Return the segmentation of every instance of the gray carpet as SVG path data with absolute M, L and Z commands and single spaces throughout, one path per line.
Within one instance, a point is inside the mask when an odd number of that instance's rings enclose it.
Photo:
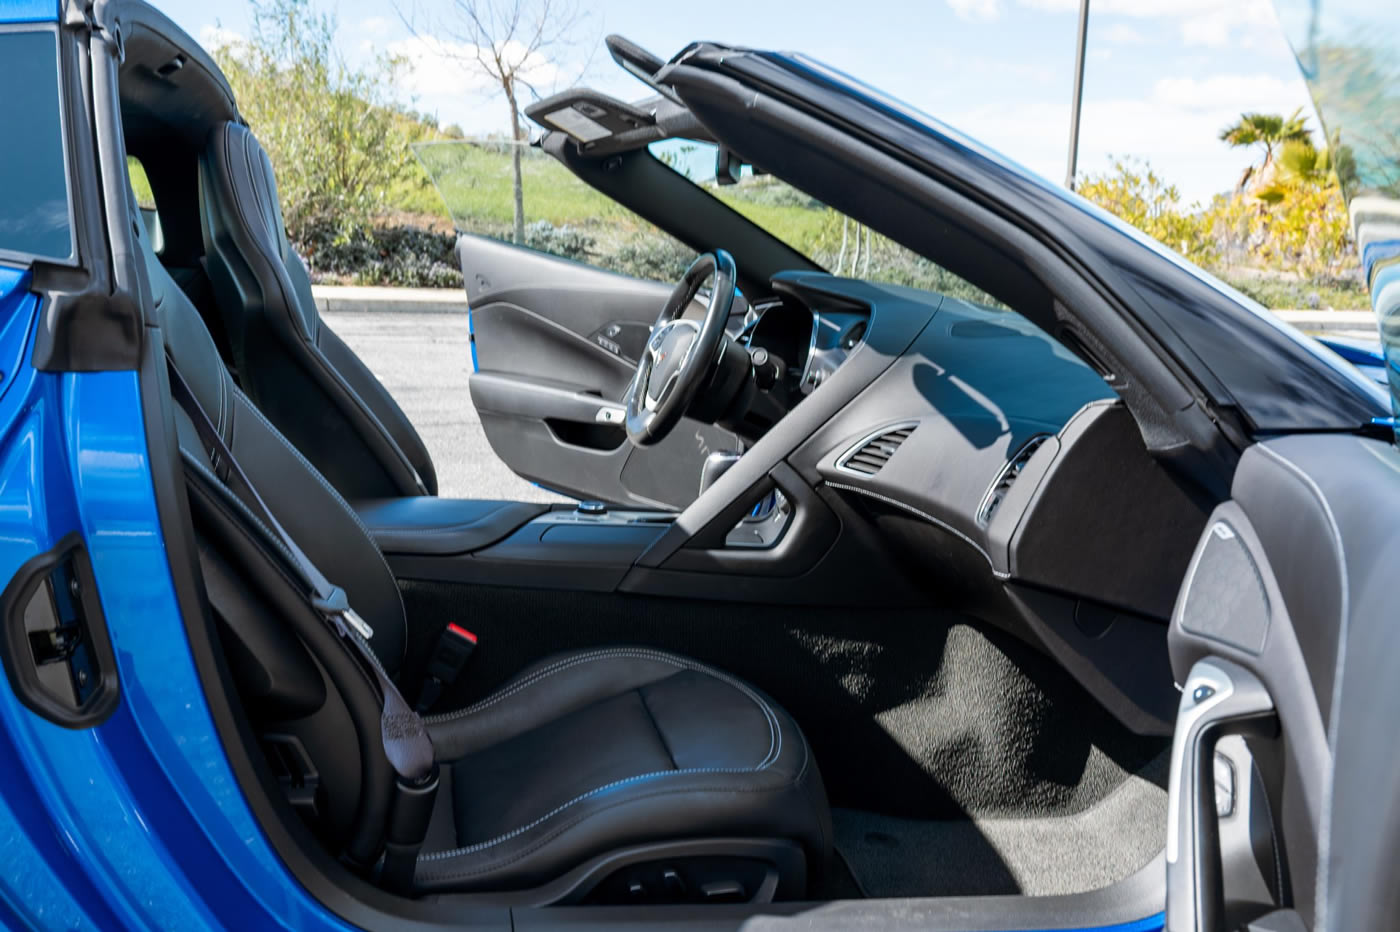
M 883 897 L 1014 894 L 1050 895 L 1086 892 L 1122 880 L 1150 862 L 1165 844 L 1167 795 L 1163 787 L 1167 755 L 1160 756 L 1088 808 L 1059 816 L 987 817 L 953 820 L 915 820 L 843 808 L 834 811 L 836 846 L 866 897 Z

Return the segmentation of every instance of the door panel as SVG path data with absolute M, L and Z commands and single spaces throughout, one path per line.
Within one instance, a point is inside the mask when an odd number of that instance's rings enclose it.
M 518 475 L 560 492 L 614 502 L 682 508 L 697 496 L 701 463 L 711 450 L 740 450 L 739 439 L 730 432 L 687 418 L 661 443 L 641 451 L 626 441 L 620 404 L 652 325 L 673 285 L 641 281 L 482 237 L 462 236 L 458 248 L 469 301 L 476 369 L 470 381 L 472 398 L 493 451 Z
M 1198 688 L 1212 669 L 1240 670 L 1229 677 L 1239 696 L 1246 680 L 1256 680 L 1268 694 L 1272 721 L 1228 722 L 1202 740 L 1212 742 L 1230 732 L 1246 733 L 1278 842 L 1258 866 L 1278 876 L 1272 904 L 1253 898 L 1252 908 L 1285 907 L 1295 911 L 1307 928 L 1322 927 L 1329 862 L 1341 857 L 1329 829 L 1337 806 L 1389 805 L 1385 794 L 1337 796 L 1339 728 L 1358 714 L 1343 715 L 1337 698 L 1351 696 L 1356 710 L 1371 704 L 1353 681 L 1361 662 L 1393 672 L 1400 658 L 1391 600 L 1400 548 L 1400 452 L 1387 443 L 1353 436 L 1286 437 L 1253 446 L 1242 457 L 1232 485 L 1232 500 L 1216 508 L 1199 543 L 1178 599 L 1169 636 L 1175 679 L 1184 685 L 1179 732 L 1228 697 L 1220 687 Z M 1219 865 L 1232 862 L 1218 850 L 1226 818 L 1203 818 L 1181 830 L 1176 859 L 1169 844 L 1169 930 L 1231 927 L 1252 917 L 1240 914 L 1237 878 Z M 1172 786 L 1189 777 L 1193 764 L 1179 739 Z M 1346 774 L 1351 781 L 1376 783 L 1390 774 L 1379 768 L 1371 774 Z M 1208 778 L 1210 769 L 1197 756 L 1194 769 Z M 1173 798 L 1184 807 L 1192 794 L 1173 791 Z M 1173 867 L 1194 860 L 1188 877 Z M 1363 659 L 1356 655 L 1360 637 L 1367 637 Z M 1392 734 L 1369 737 L 1393 746 Z

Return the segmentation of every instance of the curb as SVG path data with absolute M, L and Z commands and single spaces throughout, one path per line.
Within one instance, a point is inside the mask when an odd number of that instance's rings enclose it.
M 321 313 L 464 313 L 469 305 L 463 289 L 312 285 L 312 293 Z M 1356 332 L 1375 333 L 1376 319 L 1372 311 L 1279 309 L 1274 312 L 1284 321 L 1301 330 L 1315 333 Z
M 1273 312 L 1283 320 L 1302 331 L 1316 333 L 1320 332 L 1333 333 L 1343 331 L 1377 334 L 1377 323 L 1375 315 L 1371 310 L 1324 311 L 1279 309 Z
M 381 313 L 390 312 L 413 313 L 466 313 L 468 306 L 465 291 L 461 289 L 431 288 L 411 288 L 313 285 L 311 291 L 320 313 Z

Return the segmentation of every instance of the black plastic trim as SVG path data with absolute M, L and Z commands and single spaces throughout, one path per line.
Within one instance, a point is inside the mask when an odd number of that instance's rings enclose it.
M 34 289 L 47 295 L 38 323 L 31 363 L 42 371 L 85 371 L 134 370 L 139 362 L 142 333 L 139 297 L 117 286 L 122 273 L 114 272 L 109 251 L 111 226 L 104 229 L 111 198 L 104 203 L 103 184 L 92 181 L 101 177 L 108 187 L 110 157 L 102 159 L 101 174 L 97 157 L 115 145 L 121 158 L 121 223 L 126 223 L 124 150 L 118 132 L 113 142 L 110 128 L 118 125 L 115 85 L 116 41 L 80 20 L 78 25 L 65 24 L 60 31 L 60 53 L 63 78 L 61 89 L 67 136 L 70 188 L 79 266 L 41 262 L 34 263 Z M 128 250 L 112 246 L 114 253 L 130 255 Z M 92 53 L 95 49 L 101 57 L 93 68 Z
M 49 721 L 69 729 L 84 729 L 102 724 L 118 706 L 120 697 L 116 662 L 98 595 L 96 583 L 80 532 L 74 531 L 61 538 L 52 548 L 29 559 L 19 567 L 0 595 L 0 612 L 5 628 L 4 637 L 0 639 L 0 654 L 10 686 L 25 707 Z M 52 570 L 70 556 L 73 562 L 79 588 L 78 599 L 87 636 L 95 655 L 95 664 L 100 674 L 100 682 L 91 696 L 79 707 L 74 709 L 52 698 L 40 683 L 34 672 L 24 621 L 25 610 Z

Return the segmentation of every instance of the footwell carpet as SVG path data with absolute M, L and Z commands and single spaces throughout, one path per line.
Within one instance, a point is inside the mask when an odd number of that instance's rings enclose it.
M 1078 812 L 1054 816 L 1002 816 L 944 820 L 908 819 L 849 809 L 834 811 L 835 844 L 865 896 L 873 897 L 1018 894 L 1051 895 L 1085 892 L 1122 880 L 1150 862 L 1165 845 L 1167 793 L 1161 787 L 1165 766 L 1165 755 L 1129 777 L 1098 802 Z

